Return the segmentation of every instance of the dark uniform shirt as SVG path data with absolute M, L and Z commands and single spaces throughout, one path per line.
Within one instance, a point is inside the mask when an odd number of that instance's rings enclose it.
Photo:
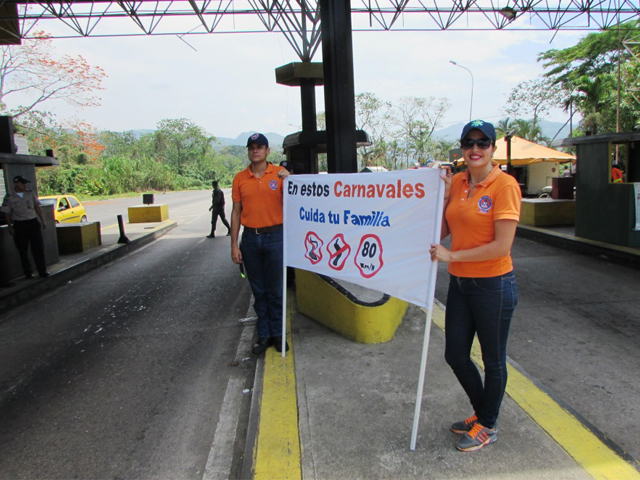
M 224 208 L 225 202 L 223 191 L 218 188 L 219 189 L 214 189 L 212 193 L 212 208 L 215 210 Z

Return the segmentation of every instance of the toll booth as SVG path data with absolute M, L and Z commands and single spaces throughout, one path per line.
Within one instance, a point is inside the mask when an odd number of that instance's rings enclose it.
M 283 142 L 283 147 L 287 160 L 293 167 L 294 174 L 313 174 L 318 173 L 318 154 L 327 153 L 327 138 L 326 131 L 300 131 L 286 136 Z M 373 145 L 368 135 L 364 130 L 356 130 L 356 143 L 358 147 Z
M 640 247 L 640 156 L 640 133 L 632 132 L 570 138 L 554 142 L 553 146 L 576 146 L 577 166 L 575 178 L 576 200 L 575 235 L 580 237 L 627 247 Z M 612 175 L 612 166 L 620 166 L 624 174 L 622 182 L 614 182 Z

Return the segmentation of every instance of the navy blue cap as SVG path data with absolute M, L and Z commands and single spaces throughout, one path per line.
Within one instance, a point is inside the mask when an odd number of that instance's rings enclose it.
M 267 139 L 263 134 L 259 133 L 253 133 L 255 134 L 251 135 L 247 141 L 247 147 L 248 147 L 253 144 L 262 145 L 266 146 L 267 148 L 269 147 L 269 143 Z
M 31 181 L 25 178 L 20 175 L 18 175 L 13 178 L 13 183 L 15 183 L 19 182 L 24 184 L 29 183 L 31 183 Z
M 284 167 L 287 171 L 291 172 L 292 170 L 292 165 L 286 160 L 282 160 L 279 165 L 282 167 Z
M 473 130 L 479 130 L 486 136 L 495 143 L 496 139 L 496 132 L 494 126 L 490 123 L 486 122 L 482 120 L 473 120 L 464 126 L 461 136 L 461 140 L 465 138 L 468 133 Z

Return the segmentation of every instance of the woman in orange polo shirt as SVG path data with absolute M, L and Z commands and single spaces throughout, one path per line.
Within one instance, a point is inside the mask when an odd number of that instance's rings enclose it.
M 454 176 L 448 169 L 444 179 L 446 183 L 442 239 L 451 234 L 451 249 L 438 244 L 431 244 L 431 259 L 449 263 L 450 282 L 446 308 L 446 339 L 445 358 L 468 396 L 475 413 L 470 418 L 451 424 L 451 431 L 462 436 L 456 447 L 462 451 L 475 451 L 497 440 L 497 420 L 507 381 L 506 349 L 510 323 L 517 301 L 517 287 L 510 254 L 520 213 L 521 192 L 518 183 L 491 161 L 495 151 L 496 133 L 492 124 L 477 119 L 464 127 L 461 137 L 461 146 L 467 170 Z M 484 364 L 484 381 L 470 357 L 473 340 L 477 333 Z

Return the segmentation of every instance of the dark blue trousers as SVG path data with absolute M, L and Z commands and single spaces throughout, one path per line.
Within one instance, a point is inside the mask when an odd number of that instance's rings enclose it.
M 258 317 L 257 324 L 257 330 L 259 338 L 266 338 L 282 335 L 283 281 L 283 229 L 263 234 L 257 234 L 244 230 L 240 247 L 246 272 L 254 297 L 254 308 Z
M 497 420 L 507 381 L 507 342 L 512 316 L 518 300 L 517 286 L 515 275 L 511 272 L 502 276 L 486 278 L 466 278 L 451 276 L 446 308 L 445 327 L 446 344 L 445 351 L 445 358 L 468 396 L 480 424 L 489 428 L 493 428 Z M 480 374 L 470 357 L 473 340 L 476 333 L 480 344 L 485 373 L 484 384 Z

